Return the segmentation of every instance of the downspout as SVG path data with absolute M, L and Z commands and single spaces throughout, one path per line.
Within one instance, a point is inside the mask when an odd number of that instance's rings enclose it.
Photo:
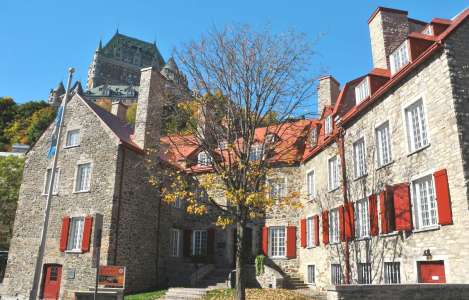
M 349 202 L 348 198 L 347 189 L 346 164 L 345 157 L 345 143 L 344 141 L 345 131 L 343 127 L 339 127 L 339 131 L 337 136 L 337 140 L 341 162 L 342 187 L 344 203 L 344 207 L 345 213 L 349 213 L 347 207 Z M 350 285 L 350 259 L 349 240 L 345 237 L 345 249 L 344 253 L 345 269 L 345 283 Z M 347 225 L 344 220 L 345 227 Z M 351 218 L 354 216 L 348 216 Z
M 115 266 L 117 263 L 118 241 L 119 239 L 119 226 L 120 222 L 121 206 L 122 193 L 123 185 L 124 172 L 125 156 L 125 148 L 123 145 L 119 145 L 120 149 L 121 149 L 122 155 L 120 167 L 119 188 L 118 194 L 117 205 L 117 212 L 116 233 L 116 237 L 114 251 L 114 257 L 113 261 Z

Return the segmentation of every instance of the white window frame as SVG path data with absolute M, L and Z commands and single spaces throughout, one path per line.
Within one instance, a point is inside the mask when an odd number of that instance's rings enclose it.
M 202 257 L 207 255 L 208 247 L 208 231 L 206 230 L 194 230 L 192 236 L 192 256 Z
M 333 130 L 333 126 L 332 121 L 333 123 L 332 116 L 333 115 L 330 115 L 325 118 L 325 135 L 329 135 L 331 134 Z
M 408 146 L 408 153 L 411 154 L 419 151 L 429 146 L 430 144 L 429 128 L 428 125 L 424 99 L 421 95 L 413 101 L 406 105 L 403 109 L 403 118 L 405 126 L 407 142 Z M 421 106 L 421 111 L 418 111 L 417 118 L 418 124 L 418 128 L 413 128 L 413 121 L 415 121 L 411 119 L 411 110 L 416 106 Z M 417 137 L 420 141 L 421 145 L 417 147 L 416 142 Z M 415 134 L 414 130 L 418 130 L 418 138 Z
M 400 273 L 401 267 L 401 263 L 398 261 L 385 261 L 383 264 L 383 279 L 385 284 L 400 284 L 401 282 L 401 277 Z
M 68 131 L 67 129 L 66 136 L 65 144 L 64 148 L 68 148 L 77 147 L 80 145 L 81 130 L 79 129 L 69 129 Z M 72 133 L 77 133 L 77 135 L 78 135 L 74 144 L 69 144 L 69 137 L 70 137 Z
M 177 197 L 176 198 L 175 200 L 172 204 L 171 202 L 171 207 L 178 209 L 182 208 L 182 204 L 183 200 L 181 198 Z
M 254 144 L 253 146 L 252 144 L 249 154 L 249 160 L 253 161 L 257 161 L 262 159 L 264 154 L 264 148 L 262 144 Z
M 312 169 L 308 171 L 306 175 L 306 180 L 307 194 L 309 199 L 313 199 L 316 195 L 315 177 L 315 173 L 314 169 Z
M 438 213 L 438 209 L 436 197 L 436 191 L 435 187 L 434 178 L 432 174 L 428 174 L 414 179 L 411 182 L 410 190 L 413 214 L 413 223 L 415 230 L 419 230 L 432 229 L 439 226 Z M 424 200 L 422 197 L 422 192 L 420 184 L 426 181 L 427 183 L 427 189 L 424 195 L 428 197 L 428 192 L 430 192 L 430 198 L 426 199 L 426 203 L 422 202 Z M 428 218 L 429 224 L 424 224 L 425 214 L 424 216 L 423 206 L 427 208 Z
M 340 239 L 339 218 L 340 218 L 339 214 L 339 210 L 338 208 L 334 208 L 329 211 L 329 219 L 328 217 L 329 225 L 329 240 L 330 244 L 340 243 Z
M 306 219 L 306 240 L 307 248 L 313 248 L 315 244 L 315 233 L 314 235 L 315 227 L 314 220 L 313 216 L 308 216 Z
M 355 95 L 356 105 L 359 105 L 361 102 L 369 97 L 370 97 L 371 93 L 370 88 L 370 81 L 369 76 L 366 76 L 355 88 Z
M 49 171 L 51 172 L 50 175 L 51 177 L 52 175 L 52 168 L 47 168 L 44 177 L 44 181 L 42 195 L 46 196 L 48 195 L 49 185 Z M 60 168 L 56 168 L 56 171 L 54 181 L 54 185 L 52 193 L 52 195 L 56 195 L 58 194 L 59 186 L 59 180 L 61 171 Z
M 67 247 L 66 252 L 76 252 L 81 253 L 82 251 L 81 246 L 82 248 L 82 244 L 84 232 L 84 227 L 85 217 L 83 216 L 75 216 L 70 218 L 70 222 L 68 234 L 67 239 Z
M 84 162 L 82 163 L 78 163 L 76 167 L 75 173 L 74 184 L 74 193 L 79 193 L 88 192 L 91 190 L 91 186 L 92 174 L 93 166 L 91 162 Z M 80 174 L 80 167 L 84 166 L 85 165 L 89 165 L 89 170 L 87 186 L 80 190 L 78 190 L 79 184 L 78 186 L 78 181 Z
M 357 179 L 367 175 L 366 153 L 366 149 L 365 138 L 361 137 L 355 141 L 352 146 L 353 151 L 354 169 L 354 173 L 355 179 Z M 359 148 L 362 147 L 361 149 Z
M 331 284 L 334 285 L 339 285 L 343 283 L 343 278 L 342 267 L 340 264 L 336 263 L 332 263 L 331 266 Z M 334 278 L 339 279 L 334 282 Z
M 392 141 L 390 129 L 390 124 L 388 120 L 375 127 L 375 135 L 377 154 L 377 162 L 378 168 L 385 166 L 393 162 L 392 155 Z M 383 140 L 384 132 L 388 133 L 387 134 L 386 140 Z M 387 153 L 387 160 L 384 160 L 384 153 Z
M 314 264 L 308 264 L 306 267 L 306 274 L 307 284 L 315 284 L 316 273 L 315 266 Z
M 315 147 L 317 145 L 318 139 L 318 131 L 316 127 L 313 127 L 310 132 L 310 137 L 309 135 L 310 141 L 310 143 L 311 147 Z
M 434 34 L 433 25 L 429 24 L 420 32 L 423 34 L 433 36 Z
M 364 198 L 359 200 L 354 203 L 355 221 L 355 230 L 357 239 L 365 239 L 370 237 L 370 224 L 369 207 L 369 203 L 368 198 Z
M 269 257 L 276 258 L 285 258 L 287 250 L 287 233 L 286 226 L 273 226 L 269 228 L 268 232 L 269 236 Z
M 361 263 L 361 262 L 357 264 L 358 285 L 359 284 L 372 284 L 372 267 L 371 263 Z
M 198 159 L 197 161 L 199 165 L 210 166 L 211 166 L 212 162 L 212 158 L 211 158 L 210 154 L 205 151 L 201 151 L 198 155 Z
M 170 256 L 175 257 L 180 257 L 181 255 L 181 230 L 179 229 L 171 228 L 170 235 Z
M 288 192 L 288 184 L 287 177 L 277 177 L 268 180 L 269 188 L 269 196 L 277 201 L 279 201 L 287 196 Z M 282 186 L 283 185 L 282 189 L 277 188 L 281 186 Z
M 389 56 L 389 58 L 391 69 L 391 74 L 393 75 L 396 73 L 409 63 L 410 63 L 410 51 L 409 42 L 407 38 L 393 53 Z
M 328 171 L 328 189 L 329 191 L 333 191 L 339 188 L 340 181 L 339 176 L 340 170 L 339 163 L 339 159 L 337 155 L 330 157 L 327 162 L 328 166 L 327 165 Z M 331 163 L 334 159 L 335 161 L 335 168 L 331 167 Z

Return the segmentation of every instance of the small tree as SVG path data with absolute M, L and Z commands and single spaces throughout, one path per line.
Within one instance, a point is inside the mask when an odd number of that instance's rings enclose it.
M 265 181 L 272 169 L 273 163 L 291 150 L 295 145 L 289 143 L 289 135 L 292 126 L 296 126 L 291 117 L 305 116 L 305 108 L 309 108 L 313 105 L 308 101 L 314 92 L 314 80 L 310 69 L 313 55 L 312 44 L 306 41 L 305 36 L 291 31 L 283 34 L 273 34 L 266 30 L 258 32 L 247 26 L 231 26 L 221 30 L 214 29 L 197 41 L 190 42 L 176 53 L 182 68 L 188 76 L 197 92 L 191 101 L 178 105 L 173 114 L 177 114 L 186 104 L 191 110 L 195 106 L 199 111 L 196 119 L 190 118 L 187 122 L 185 131 L 188 135 L 180 135 L 172 141 L 175 148 L 182 154 L 181 143 L 195 145 L 208 156 L 206 162 L 210 168 L 210 174 L 189 178 L 178 173 L 171 184 L 167 184 L 161 190 L 166 201 L 171 202 L 178 198 L 185 198 L 188 203 L 187 212 L 198 214 L 207 213 L 209 206 L 218 216 L 218 225 L 235 224 L 237 234 L 236 263 L 236 299 L 245 299 L 244 261 L 245 229 L 249 221 L 262 216 L 275 202 L 275 198 L 267 196 L 269 191 Z M 200 197 L 192 191 L 195 184 L 207 190 L 222 190 L 225 200 Z M 293 203 L 298 199 L 293 193 L 283 199 L 284 204 Z M 156 184 L 158 180 L 154 178 L 150 180 Z M 265 125 L 265 130 L 257 130 Z

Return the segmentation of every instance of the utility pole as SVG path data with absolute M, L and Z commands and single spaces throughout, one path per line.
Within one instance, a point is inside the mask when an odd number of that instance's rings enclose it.
M 44 218 L 39 249 L 34 272 L 33 285 L 31 290 L 29 300 L 36 300 L 38 297 L 39 286 L 41 277 L 43 260 L 44 256 L 50 213 L 51 201 L 54 188 L 58 156 L 61 138 L 61 131 L 63 123 L 63 118 L 65 114 L 65 110 L 67 103 L 72 77 L 75 70 L 71 66 L 68 70 L 68 79 L 65 94 L 62 103 L 57 112 L 55 128 L 56 137 L 55 150 L 53 153 L 53 162 L 49 184 L 45 210 L 44 214 Z M 52 144 L 51 148 L 55 146 Z

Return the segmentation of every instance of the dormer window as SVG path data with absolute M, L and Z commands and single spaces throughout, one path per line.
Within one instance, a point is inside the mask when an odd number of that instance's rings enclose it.
M 409 57 L 408 42 L 406 39 L 390 56 L 391 74 L 395 74 L 396 73 L 406 65 L 409 63 Z
M 310 143 L 312 147 L 315 147 L 317 144 L 317 130 L 316 128 L 312 128 L 310 134 Z
M 212 159 L 210 155 L 207 152 L 203 151 L 198 154 L 198 164 L 207 166 L 211 165 L 212 161 Z
M 249 160 L 253 161 L 260 160 L 262 159 L 263 153 L 263 148 L 261 144 L 256 144 L 252 146 L 249 155 Z
M 332 122 L 332 115 L 331 117 L 330 115 L 326 117 L 325 122 L 325 133 L 326 135 L 330 135 L 332 132 L 333 125 Z
M 228 148 L 228 142 L 226 141 L 220 141 L 219 144 L 219 148 L 220 150 L 224 150 Z
M 426 35 L 430 35 L 432 36 L 434 35 L 433 30 L 433 26 L 431 25 L 427 25 L 422 31 L 421 33 Z
M 265 138 L 265 143 L 268 144 L 274 143 L 276 140 L 276 136 L 273 134 L 267 134 Z
M 370 96 L 369 79 L 369 77 L 365 77 L 355 88 L 355 95 L 356 105 L 357 105 Z

